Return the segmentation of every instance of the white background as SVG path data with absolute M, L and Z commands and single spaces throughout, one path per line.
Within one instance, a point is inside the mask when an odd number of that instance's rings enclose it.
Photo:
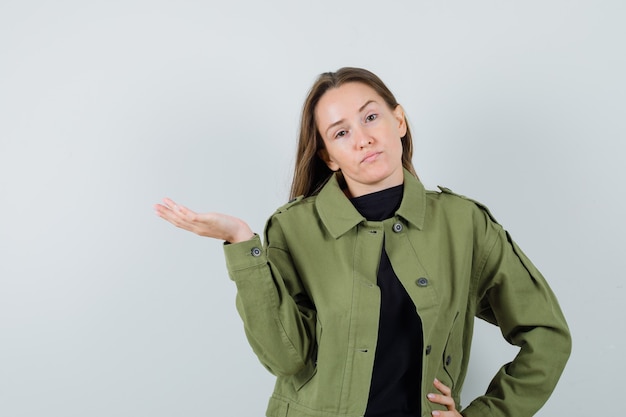
M 575 349 L 557 390 L 538 416 L 619 415 L 623 410 L 625 336 L 624 281 L 626 106 L 626 4 L 622 1 L 339 1 L 53 1 L 3 0 L 0 4 L 0 415 L 4 417 L 59 416 L 262 416 L 274 382 L 250 350 L 234 307 L 235 288 L 226 275 L 221 243 L 183 232 L 155 217 L 151 206 L 166 195 L 200 211 L 223 211 L 245 218 L 259 233 L 272 210 L 287 201 L 300 105 L 318 73 L 346 66 L 363 66 L 380 75 L 406 109 L 414 132 L 416 169 L 428 189 L 440 184 L 486 203 L 549 280 L 571 325 Z M 478 325 L 470 370 L 463 397 L 464 404 L 483 391 L 494 372 L 515 353 L 491 326 Z

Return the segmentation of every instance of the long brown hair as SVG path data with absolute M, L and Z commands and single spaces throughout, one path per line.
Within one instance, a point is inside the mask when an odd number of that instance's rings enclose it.
M 378 76 L 365 69 L 349 67 L 344 67 L 335 72 L 327 72 L 320 75 L 312 87 L 303 105 L 294 173 L 290 195 L 290 199 L 303 194 L 305 197 L 316 195 L 333 174 L 326 164 L 318 155 L 318 151 L 324 147 L 323 139 L 318 131 L 315 118 L 315 109 L 320 99 L 328 90 L 339 87 L 347 82 L 356 82 L 364 84 L 375 90 L 393 111 L 398 105 L 394 96 Z M 405 136 L 401 138 L 403 143 L 402 166 L 417 177 L 412 162 L 413 145 L 411 133 L 407 122 L 407 130 Z

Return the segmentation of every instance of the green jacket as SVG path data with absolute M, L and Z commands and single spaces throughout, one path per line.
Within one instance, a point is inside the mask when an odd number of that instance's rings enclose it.
M 461 390 L 466 375 L 475 316 L 499 326 L 505 340 L 521 348 L 514 360 L 499 370 L 484 395 L 476 399 L 461 412 L 465 417 L 521 417 L 533 415 L 549 397 L 563 370 L 571 349 L 571 341 L 567 325 L 554 295 L 539 272 L 483 206 L 442 188 L 442 192 L 426 191 L 416 178 L 405 171 L 403 200 L 394 217 L 381 222 L 366 221 L 344 195 L 336 178 L 332 178 L 317 196 L 297 199 L 282 207 L 268 220 L 263 247 L 258 236 L 249 241 L 224 246 L 228 271 L 238 290 L 236 303 L 250 344 L 264 366 L 278 378 L 265 415 L 274 417 L 355 417 L 365 414 L 377 341 L 380 301 L 377 274 L 383 240 L 394 270 L 414 303 L 423 323 L 423 393 L 416 392 L 422 399 L 422 415 L 428 417 L 433 409 L 445 409 L 425 399 L 435 377 L 451 387 L 458 410 Z

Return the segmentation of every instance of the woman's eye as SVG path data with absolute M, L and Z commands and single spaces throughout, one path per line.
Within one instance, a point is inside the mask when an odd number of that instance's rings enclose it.
M 367 116 L 365 117 L 367 118 L 365 118 L 367 122 L 369 122 L 374 121 L 377 117 L 379 115 L 375 114 L 371 114 Z
M 335 136 L 336 138 L 340 138 L 345 136 L 347 133 L 347 131 L 343 130 L 338 132 L 337 133 Z

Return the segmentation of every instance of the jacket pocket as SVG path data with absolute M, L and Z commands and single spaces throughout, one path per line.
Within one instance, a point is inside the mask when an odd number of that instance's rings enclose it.
M 302 389 L 313 377 L 317 371 L 317 367 L 313 361 L 308 361 L 306 366 L 301 370 L 295 374 L 291 377 L 295 390 L 298 391 Z
M 454 390 L 459 377 L 463 358 L 462 339 L 462 333 L 460 329 L 461 326 L 459 316 L 459 312 L 457 312 L 453 321 L 446 343 L 442 360 L 444 369 L 451 382 L 450 388 Z
M 308 383 L 313 377 L 317 372 L 317 359 L 322 333 L 322 327 L 318 319 L 316 325 L 316 341 L 315 350 L 313 351 L 311 359 L 307 361 L 307 365 L 302 370 L 295 374 L 292 378 L 295 390 L 298 391 Z
M 316 354 L 318 350 L 319 352 L 319 348 L 322 336 L 322 326 L 318 318 L 316 322 Z

